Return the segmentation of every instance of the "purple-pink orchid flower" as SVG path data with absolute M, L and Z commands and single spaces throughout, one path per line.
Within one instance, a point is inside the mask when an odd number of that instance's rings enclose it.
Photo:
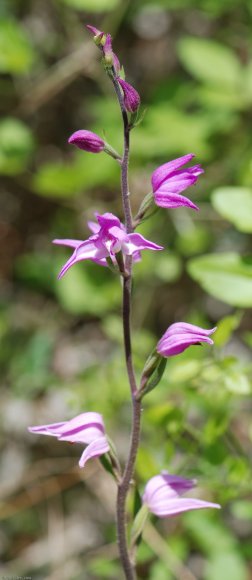
M 123 255 L 131 255 L 134 261 L 139 261 L 140 257 L 140 251 L 145 249 L 156 250 L 161 250 L 164 248 L 146 239 L 140 233 L 133 233 L 127 234 L 125 227 L 116 216 L 111 213 L 100 214 L 96 213 L 97 222 L 89 222 L 88 225 L 93 233 L 86 241 L 67 239 L 56 239 L 52 242 L 59 245 L 68 246 L 74 248 L 73 254 L 60 271 L 59 278 L 61 278 L 67 271 L 71 267 L 79 261 L 90 259 L 100 265 L 107 266 L 106 258 L 111 258 L 115 264 L 115 254 L 121 251 Z
M 191 161 L 195 154 L 188 154 L 186 155 L 162 165 L 155 170 L 152 175 L 152 184 L 154 197 L 156 205 L 166 208 L 176 208 L 182 206 L 189 207 L 198 210 L 199 208 L 190 200 L 186 197 L 179 194 L 191 185 L 195 184 L 198 178 L 204 171 L 199 164 L 182 169 L 180 169 L 182 166 Z
M 168 474 L 168 472 L 164 471 L 162 473 L 151 478 L 146 485 L 143 497 L 143 503 L 146 504 L 150 512 L 161 518 L 174 516 L 180 513 L 197 509 L 212 508 L 220 508 L 219 504 L 212 503 L 194 498 L 180 497 L 186 492 L 193 488 L 196 484 L 195 480 L 186 479 L 178 476 Z
M 94 153 L 98 153 L 104 150 L 105 146 L 104 140 L 96 134 L 88 130 L 78 130 L 72 134 L 68 140 L 68 143 L 74 145 L 80 149 L 89 152 Z
M 124 98 L 124 103 L 125 107 L 128 112 L 132 113 L 136 112 L 138 108 L 140 105 L 140 97 L 138 93 L 135 89 L 134 87 L 124 80 L 117 76 L 117 80 L 121 87 L 123 92 Z
M 87 461 L 92 458 L 98 457 L 108 452 L 110 448 L 105 433 L 103 418 L 99 413 L 93 412 L 86 412 L 88 413 L 83 413 L 68 421 L 52 424 L 29 427 L 28 430 L 34 434 L 49 435 L 55 437 L 61 441 L 67 441 L 71 443 L 78 443 L 87 445 L 79 461 L 79 466 L 84 467 Z
M 179 323 L 175 323 L 170 326 L 159 341 L 157 345 L 157 352 L 164 357 L 168 357 L 182 353 L 186 349 L 190 346 L 204 342 L 212 345 L 213 341 L 209 336 L 215 332 L 216 327 L 208 330 L 185 322 L 181 322 Z

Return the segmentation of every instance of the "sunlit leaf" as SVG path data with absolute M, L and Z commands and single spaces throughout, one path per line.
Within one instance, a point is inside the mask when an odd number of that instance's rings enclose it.
M 212 84 L 224 86 L 232 89 L 239 85 L 241 78 L 241 66 L 234 52 L 226 46 L 211 40 L 195 37 L 185 37 L 180 40 L 178 44 L 178 50 L 179 56 L 183 64 L 191 74 L 201 81 Z
M 231 336 L 233 332 L 239 325 L 241 321 L 242 315 L 240 312 L 236 312 L 234 315 L 227 316 L 220 320 L 219 319 L 217 329 L 214 335 L 214 344 L 217 346 L 223 346 L 227 343 Z
M 94 264 L 79 264 L 72 268 L 58 283 L 55 287 L 57 296 L 62 306 L 69 312 L 73 314 L 87 313 L 95 315 L 100 315 L 110 311 L 120 303 L 121 291 L 119 280 L 114 278 L 112 274 L 104 269 L 105 273 L 99 271 L 103 268 Z M 96 288 L 98 283 L 99 289 Z
M 241 187 L 230 186 L 216 189 L 212 195 L 212 203 L 217 212 L 226 219 L 235 225 L 237 229 L 243 232 L 252 233 L 252 189 Z
M 34 144 L 32 134 L 28 127 L 21 121 L 15 118 L 8 117 L 1 121 L 0 122 L 0 173 L 9 174 L 9 175 L 18 173 L 25 169 L 25 168 L 33 150 Z
M 34 58 L 34 50 L 29 41 L 27 36 L 21 26 L 16 23 L 15 21 L 2 19 L 0 23 L 0 72 L 15 74 L 23 74 L 29 71 L 32 65 Z
M 192 278 L 198 282 L 204 290 L 216 298 L 234 306 L 239 307 L 252 307 L 252 258 L 243 258 L 235 253 L 221 253 L 219 254 L 210 254 L 195 258 L 189 261 L 187 267 L 188 271 Z

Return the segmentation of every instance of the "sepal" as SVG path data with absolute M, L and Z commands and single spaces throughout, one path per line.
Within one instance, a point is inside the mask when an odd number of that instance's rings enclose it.
M 141 536 L 147 519 L 149 514 L 149 510 L 147 505 L 143 504 L 137 513 L 132 526 L 130 536 L 130 550 L 132 553 L 134 549 L 141 539 Z
M 158 385 L 161 380 L 167 364 L 167 359 L 163 358 L 157 351 L 153 351 L 153 352 L 147 360 L 145 365 L 143 371 L 141 379 L 140 388 L 138 392 L 138 398 L 142 399 L 141 398 L 152 390 Z

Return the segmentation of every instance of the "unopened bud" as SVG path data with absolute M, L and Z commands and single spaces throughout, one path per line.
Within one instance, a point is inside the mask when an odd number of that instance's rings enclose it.
M 125 107 L 128 112 L 133 113 L 137 110 L 140 105 L 140 97 L 137 91 L 128 83 L 122 79 L 118 77 L 117 79 L 123 91 L 124 95 L 124 103 Z
M 72 134 L 68 141 L 68 143 L 72 144 L 81 149 L 88 152 L 94 153 L 98 153 L 104 150 L 105 146 L 105 142 L 99 136 L 92 132 L 87 130 L 79 130 Z

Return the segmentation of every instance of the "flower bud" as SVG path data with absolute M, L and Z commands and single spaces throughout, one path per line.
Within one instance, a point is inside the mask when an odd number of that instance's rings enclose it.
M 81 149 L 88 152 L 94 153 L 98 153 L 104 150 L 105 143 L 99 136 L 92 132 L 87 130 L 79 130 L 72 134 L 68 141 L 68 143 L 72 144 Z
M 96 45 L 98 46 L 102 46 L 105 44 L 106 40 L 106 34 L 95 27 L 91 25 L 86 25 L 86 27 L 91 34 L 93 34 L 93 39 Z
M 137 91 L 128 83 L 122 79 L 118 77 L 117 78 L 117 79 L 123 91 L 124 95 L 124 103 L 125 107 L 128 112 L 132 113 L 136 112 L 140 104 L 140 97 Z

